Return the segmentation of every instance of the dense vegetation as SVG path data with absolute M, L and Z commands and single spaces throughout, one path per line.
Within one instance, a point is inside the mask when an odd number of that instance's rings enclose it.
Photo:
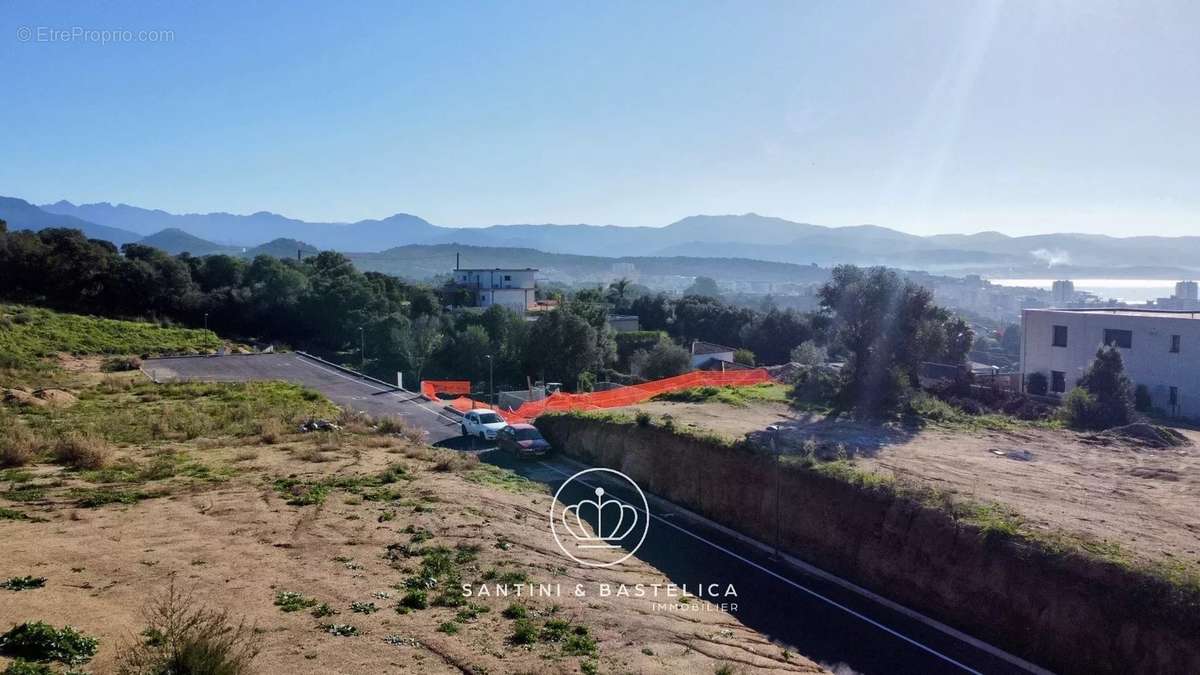
M 961 363 L 974 338 L 968 325 L 932 304 L 929 292 L 883 268 L 839 267 L 821 292 L 822 311 L 806 315 L 792 310 L 739 308 L 714 297 L 716 285 L 700 277 L 689 295 L 670 297 L 621 280 L 605 288 L 553 294 L 561 305 L 534 321 L 497 306 L 482 312 L 446 309 L 461 303 L 461 289 L 409 284 L 389 275 L 359 272 L 345 255 L 326 251 L 299 261 L 261 255 L 249 261 L 225 255 L 173 256 L 137 243 L 117 248 L 67 229 L 10 232 L 0 223 L 0 299 L 104 316 L 135 317 L 207 327 L 232 336 L 283 342 L 357 362 L 385 377 L 402 370 L 413 376 L 470 379 L 481 388 L 491 379 L 497 387 L 524 388 L 527 378 L 559 381 L 584 390 L 599 379 L 649 379 L 674 375 L 689 369 L 688 343 L 701 340 L 734 347 L 741 364 L 785 363 L 799 346 L 805 358 L 846 360 L 840 401 L 845 406 L 873 408 L 895 402 L 914 381 L 921 360 Z M 635 313 L 646 330 L 618 338 L 606 320 L 610 313 Z M 180 332 L 181 348 L 212 346 L 212 334 Z M 60 337 L 63 350 L 77 349 L 72 341 L 92 339 L 67 326 Z M 95 351 L 146 351 L 139 345 L 89 345 Z

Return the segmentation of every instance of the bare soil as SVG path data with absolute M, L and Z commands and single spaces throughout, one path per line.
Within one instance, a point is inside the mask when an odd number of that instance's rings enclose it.
M 959 431 L 933 427 L 917 430 L 828 420 L 819 415 L 794 411 L 777 404 L 758 404 L 745 408 L 719 403 L 685 403 L 651 402 L 637 406 L 655 416 L 671 415 L 675 422 L 735 438 L 776 423 L 789 433 L 825 444 L 842 444 L 846 455 L 860 468 L 914 481 L 975 500 L 997 502 L 1015 509 L 1034 529 L 1067 531 L 1099 544 L 1114 543 L 1140 559 L 1172 565 L 1196 566 L 1200 561 L 1200 432 L 1184 428 L 1176 429 L 1193 443 L 1185 447 L 1152 448 L 1120 437 L 1097 440 L 1095 435 L 1029 426 L 1010 431 Z
M 652 672 L 711 673 L 726 663 L 739 672 L 824 672 L 817 665 L 774 644 L 723 611 L 656 612 L 649 599 L 597 595 L 595 584 L 667 584 L 663 574 L 633 559 L 613 569 L 589 569 L 570 563 L 556 547 L 545 523 L 551 497 L 543 489 L 467 463 L 453 471 L 438 470 L 438 456 L 398 438 L 348 435 L 342 443 L 316 442 L 313 435 L 292 434 L 271 445 L 221 445 L 208 438 L 187 446 L 193 453 L 202 447 L 206 462 L 236 466 L 240 473 L 223 481 L 167 482 L 169 495 L 126 506 L 79 508 L 63 492 L 83 483 L 57 467 L 36 467 L 37 483 L 60 484 L 39 502 L 0 502 L 43 521 L 0 520 L 0 577 L 32 575 L 48 578 L 45 588 L 18 592 L 0 591 L 0 631 L 25 620 L 70 624 L 102 641 L 90 672 L 111 672 L 120 646 L 143 630 L 142 608 L 173 581 L 208 606 L 228 609 L 256 625 L 261 651 L 255 670 L 272 673 L 501 672 L 573 673 L 594 660 L 599 672 Z M 386 545 L 408 543 L 422 529 L 433 535 L 422 546 L 477 544 L 479 556 L 465 568 L 464 582 L 474 582 L 488 570 L 525 573 L 533 583 L 562 584 L 562 597 L 473 598 L 491 610 L 461 624 L 456 635 L 437 631 L 438 626 L 455 618 L 456 608 L 434 607 L 402 614 L 393 609 L 405 591 L 396 588 L 420 566 L 420 557 L 388 559 Z M 412 478 L 396 484 L 401 499 L 375 502 L 335 489 L 322 505 L 294 506 L 272 486 L 273 478 L 292 475 L 307 478 L 371 474 L 399 462 Z M 514 600 L 527 604 L 536 621 L 555 616 L 586 627 L 598 642 L 597 658 L 564 655 L 560 644 L 541 642 L 529 647 L 510 643 L 514 623 L 501 613 Z M 273 604 L 277 591 L 295 591 L 336 608 L 338 615 L 316 620 L 305 610 L 286 614 Z M 362 633 L 353 637 L 337 637 L 320 629 L 322 622 L 352 624 Z M 367 615 L 351 611 L 351 602 L 374 602 L 380 611 Z M 577 583 L 590 589 L 584 599 L 569 592 Z

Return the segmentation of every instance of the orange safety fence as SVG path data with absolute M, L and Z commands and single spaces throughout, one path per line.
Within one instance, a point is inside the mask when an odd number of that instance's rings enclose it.
M 470 393 L 471 385 L 469 381 L 422 380 L 420 386 L 421 394 L 431 400 L 438 400 L 437 394 L 442 393 L 460 395 L 465 395 Z
M 771 381 L 766 369 L 749 369 L 723 372 L 709 371 L 694 371 L 677 376 L 600 392 L 574 394 L 558 392 L 540 400 L 526 402 L 516 409 L 511 411 L 496 409 L 509 423 L 525 422 L 546 411 L 591 410 L 626 406 L 638 403 L 664 392 L 703 386 L 747 386 Z M 461 412 L 476 408 L 493 408 L 486 404 L 462 397 L 448 403 Z M 424 381 L 421 392 L 432 400 L 439 401 L 434 387 L 427 393 Z

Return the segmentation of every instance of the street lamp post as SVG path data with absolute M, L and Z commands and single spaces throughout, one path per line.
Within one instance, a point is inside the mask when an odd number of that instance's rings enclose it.
M 208 331 L 208 321 L 209 313 L 205 312 L 203 316 L 204 320 L 204 329 Z
M 360 327 L 360 367 L 365 370 L 365 336 L 364 327 Z
M 489 395 L 489 404 L 495 406 L 494 385 L 493 386 L 494 379 L 493 377 L 494 373 L 494 361 L 492 355 L 488 354 L 486 356 L 489 366 L 489 387 L 488 391 Z

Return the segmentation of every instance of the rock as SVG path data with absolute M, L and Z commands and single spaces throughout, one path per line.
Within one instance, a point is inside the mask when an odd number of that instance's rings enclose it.
M 59 389 L 40 389 L 33 392 L 34 396 L 49 405 L 55 407 L 67 407 L 75 404 L 78 400 L 72 393 Z
M 0 395 L 0 399 L 6 404 L 15 405 L 23 405 L 41 407 L 47 405 L 47 402 L 22 389 L 4 389 Z

